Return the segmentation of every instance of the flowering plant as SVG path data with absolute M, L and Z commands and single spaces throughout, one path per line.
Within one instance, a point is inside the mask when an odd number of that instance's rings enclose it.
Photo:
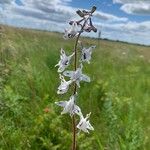
M 61 48 L 60 53 L 61 53 L 60 57 L 60 61 L 54 66 L 58 66 L 58 71 L 61 82 L 60 86 L 58 88 L 57 94 L 62 94 L 66 93 L 71 85 L 73 84 L 74 87 L 73 92 L 69 99 L 70 100 L 64 101 L 55 102 L 56 105 L 63 107 L 63 111 L 60 113 L 63 114 L 69 113 L 72 119 L 73 131 L 73 139 L 72 150 L 76 150 L 76 130 L 77 128 L 81 131 L 88 133 L 89 133 L 89 130 L 94 130 L 88 119 L 89 119 L 91 113 L 87 114 L 85 118 L 79 106 L 76 105 L 78 92 L 78 88 L 80 88 L 80 83 L 81 81 L 90 82 L 90 77 L 82 73 L 83 63 L 90 63 L 92 53 L 96 46 L 92 46 L 87 48 L 81 46 L 81 56 L 78 57 L 81 59 L 77 59 L 78 51 L 77 52 L 77 47 L 79 43 L 82 44 L 79 41 L 80 35 L 84 32 L 89 32 L 94 31 L 92 32 L 97 32 L 97 29 L 93 26 L 92 21 L 92 16 L 96 9 L 94 5 L 90 11 L 82 10 L 75 11 L 82 19 L 75 21 L 71 21 L 69 22 L 70 26 L 70 28 L 66 30 L 65 29 L 64 39 L 76 38 L 74 49 L 73 53 L 71 55 L 67 56 L 65 51 Z M 73 71 L 65 70 L 69 65 L 73 56 L 74 56 L 74 69 Z M 79 122 L 76 126 L 76 122 L 75 118 L 77 114 L 81 120 Z M 66 81 L 64 77 L 64 76 L 70 78 L 70 80 Z M 78 63 L 80 63 L 79 67 L 78 68 Z

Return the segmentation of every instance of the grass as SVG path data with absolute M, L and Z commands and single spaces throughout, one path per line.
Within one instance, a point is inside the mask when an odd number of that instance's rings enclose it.
M 59 83 L 59 78 L 57 70 L 54 66 L 59 61 L 59 51 L 62 46 L 69 54 L 72 52 L 74 40 L 64 41 L 60 33 L 55 33 L 40 31 L 12 28 L 2 25 L 0 39 L 0 150 L 39 150 L 68 150 L 71 145 L 71 119 L 66 115 L 60 117 L 60 108 L 54 105 L 54 101 L 64 100 L 69 97 L 71 90 L 65 95 L 59 97 L 56 93 Z M 149 117 L 150 101 L 150 51 L 150 47 L 136 45 L 125 43 L 102 40 L 98 41 L 94 39 L 82 38 L 84 45 L 98 45 L 93 54 L 93 58 L 90 65 L 86 64 L 83 70 L 86 74 L 90 76 L 92 81 L 91 83 L 81 83 L 81 88 L 79 92 L 79 98 L 78 103 L 81 107 L 84 114 L 92 112 L 91 119 L 91 123 L 94 127 L 95 131 L 88 135 L 81 133 L 78 137 L 78 150 L 106 150 L 150 150 L 150 121 Z

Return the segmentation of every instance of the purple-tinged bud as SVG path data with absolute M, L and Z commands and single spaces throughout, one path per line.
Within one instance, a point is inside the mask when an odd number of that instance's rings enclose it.
M 96 6 L 93 6 L 91 10 L 91 13 L 94 13 L 96 10 L 97 9 Z
M 89 18 L 90 24 L 91 27 L 94 32 L 97 32 L 97 29 L 93 26 L 91 18 Z
M 80 17 L 84 17 L 84 13 L 80 10 L 77 10 L 76 12 Z

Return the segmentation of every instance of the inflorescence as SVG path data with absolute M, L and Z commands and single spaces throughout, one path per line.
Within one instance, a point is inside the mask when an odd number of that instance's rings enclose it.
M 59 107 L 60 105 L 63 109 L 64 110 L 60 113 L 63 114 L 69 113 L 72 118 L 74 115 L 78 115 L 80 119 L 79 123 L 75 126 L 79 129 L 89 134 L 89 130 L 94 130 L 88 119 L 89 119 L 91 113 L 87 114 L 85 118 L 83 114 L 82 113 L 80 107 L 76 105 L 77 97 L 78 93 L 77 91 L 80 87 L 80 83 L 81 81 L 90 82 L 90 77 L 82 73 L 83 65 L 83 63 L 90 63 L 92 53 L 96 46 L 92 46 L 87 48 L 82 46 L 80 46 L 81 57 L 80 55 L 78 60 L 77 57 L 77 49 L 78 49 L 77 45 L 82 43 L 79 40 L 80 35 L 84 32 L 89 32 L 94 31 L 92 32 L 97 32 L 97 29 L 93 26 L 92 19 L 91 19 L 94 12 L 95 12 L 96 8 L 94 5 L 90 11 L 83 10 L 79 10 L 75 12 L 82 18 L 80 20 L 76 21 L 70 21 L 69 24 L 70 24 L 70 28 L 66 30 L 65 29 L 64 39 L 76 38 L 76 40 L 74 50 L 72 54 L 67 56 L 65 50 L 61 48 L 60 53 L 60 58 L 59 62 L 55 66 L 59 67 L 58 68 L 59 77 L 61 81 L 59 88 L 58 86 L 57 94 L 64 94 L 68 91 L 69 87 L 73 84 L 75 88 L 74 89 L 73 93 L 68 100 L 69 101 L 63 101 L 55 102 Z M 74 58 L 75 69 L 73 71 L 67 70 L 66 69 L 71 63 L 71 61 L 74 56 L 75 60 Z M 64 77 L 64 76 L 70 78 L 70 80 L 66 81 Z M 77 66 L 78 63 L 80 63 L 78 67 Z

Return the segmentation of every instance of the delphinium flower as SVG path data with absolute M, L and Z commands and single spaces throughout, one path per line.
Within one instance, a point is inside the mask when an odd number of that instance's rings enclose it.
M 76 22 L 74 22 L 72 23 L 70 28 L 65 30 L 65 33 L 63 37 L 64 37 L 64 39 L 72 38 L 76 36 L 77 34 L 78 36 L 78 28 L 77 30 L 78 26 Z
M 72 57 L 73 57 L 74 53 L 68 56 L 67 57 L 65 51 L 61 48 L 60 54 L 61 52 L 60 58 L 60 62 L 59 60 L 58 64 L 54 65 L 56 66 L 54 67 L 59 66 L 58 71 L 58 72 L 62 72 L 66 69 L 64 68 L 67 68 L 69 64 Z
M 74 52 L 70 55 L 68 57 L 63 49 L 61 49 L 61 53 L 60 60 L 56 66 L 58 66 L 58 72 L 62 74 L 59 75 L 61 82 L 57 92 L 59 94 L 64 94 L 68 91 L 70 86 L 72 86 L 73 91 L 68 101 L 63 101 L 55 102 L 56 105 L 60 106 L 64 109 L 63 110 L 60 114 L 65 114 L 69 113 L 72 119 L 73 133 L 73 135 L 72 150 L 76 150 L 76 128 L 77 128 L 81 131 L 88 133 L 89 133 L 89 130 L 94 130 L 88 119 L 89 119 L 91 113 L 87 114 L 85 118 L 79 106 L 77 106 L 77 91 L 80 87 L 80 83 L 81 81 L 90 82 L 90 77 L 89 77 L 83 73 L 82 72 L 83 67 L 82 63 L 86 62 L 90 63 L 92 53 L 93 49 L 97 46 L 92 46 L 88 48 L 83 47 L 83 45 L 80 46 L 81 50 L 81 55 L 79 56 L 77 49 L 79 49 L 78 44 L 83 44 L 81 43 L 83 42 L 79 41 L 80 35 L 84 32 L 89 32 L 94 31 L 92 32 L 97 32 L 97 29 L 93 26 L 91 18 L 96 9 L 94 5 L 90 11 L 84 10 L 79 10 L 75 12 L 82 18 L 79 20 L 75 20 L 69 22 L 70 28 L 66 30 L 65 29 L 64 39 L 76 38 L 75 44 L 74 47 Z M 64 70 L 69 66 L 70 62 L 70 61 L 73 56 L 74 56 L 74 70 Z M 76 120 L 75 117 L 79 116 L 80 120 L 78 124 L 76 124 Z M 69 77 L 69 81 L 66 81 L 64 77 Z M 81 64 L 78 66 L 79 62 Z
M 82 70 L 83 66 L 81 63 L 79 69 L 78 67 L 76 71 L 64 71 L 64 73 L 63 73 L 65 76 L 70 77 L 70 80 L 75 81 L 79 88 L 80 86 L 80 81 L 90 82 L 90 78 L 86 75 L 82 74 Z
M 73 95 L 73 97 L 72 95 L 68 101 L 63 101 L 55 102 L 55 105 L 56 103 L 59 107 L 60 106 L 64 108 L 62 112 L 60 113 L 62 114 L 69 113 L 71 116 L 76 113 L 79 114 L 81 114 L 80 111 L 81 113 L 81 109 L 76 105 L 75 104 L 75 95 Z
M 95 50 L 96 46 L 92 46 L 88 48 L 86 48 L 84 47 L 81 51 L 82 55 L 81 53 L 81 60 L 79 61 L 84 62 L 88 62 L 89 65 L 91 59 L 91 55 L 94 48 Z
M 91 113 L 89 113 L 89 115 L 88 113 L 84 119 L 83 115 L 80 115 L 80 121 L 77 126 L 77 128 L 85 132 L 89 133 L 88 129 L 89 130 L 94 130 L 93 126 L 90 124 L 89 120 L 87 120 L 90 116 Z
M 68 81 L 67 82 L 64 78 L 60 73 L 59 77 L 60 75 L 61 82 L 60 86 L 58 88 L 57 94 L 63 94 L 67 92 L 69 88 L 69 85 L 73 82 L 70 80 Z

